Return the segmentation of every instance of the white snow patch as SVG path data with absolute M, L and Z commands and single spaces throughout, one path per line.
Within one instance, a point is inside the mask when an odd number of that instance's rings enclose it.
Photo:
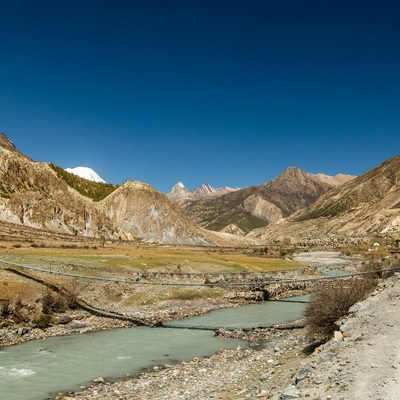
M 106 183 L 93 169 L 86 167 L 76 167 L 74 168 L 66 168 L 65 170 L 68 172 L 88 180 L 96 182 Z

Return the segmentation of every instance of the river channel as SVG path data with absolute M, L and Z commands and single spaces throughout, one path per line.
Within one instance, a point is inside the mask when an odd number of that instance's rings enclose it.
M 230 329 L 239 328 L 265 327 L 278 323 L 290 321 L 300 318 L 306 304 L 307 296 L 300 296 L 280 301 L 268 302 L 214 311 L 205 315 L 169 323 L 163 328 L 154 328 L 142 327 L 117 329 L 59 337 L 54 337 L 27 342 L 16 346 L 7 347 L 0 350 L 0 398 L 10 400 L 42 400 L 50 397 L 60 391 L 73 390 L 83 385 L 88 385 L 94 378 L 121 379 L 126 374 L 134 374 L 152 366 L 170 364 L 198 357 L 207 356 L 217 352 L 221 348 L 231 349 L 239 346 L 246 347 L 247 343 L 239 340 L 214 337 L 211 330 L 222 328 Z

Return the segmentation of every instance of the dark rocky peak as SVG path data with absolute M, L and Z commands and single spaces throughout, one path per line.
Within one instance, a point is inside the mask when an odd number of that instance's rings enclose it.
M 0 135 L 0 146 L 7 149 L 7 150 L 16 151 L 18 151 L 17 150 L 14 144 L 7 136 L 4 132 L 1 132 Z
M 307 186 L 311 182 L 316 182 L 308 174 L 299 168 L 293 166 L 286 169 L 277 177 L 269 182 L 266 183 L 262 186 L 279 193 L 285 193 L 289 192 L 298 191 Z
M 293 212 L 301 208 L 307 207 L 319 198 L 323 194 L 331 190 L 332 186 L 317 179 L 311 175 L 296 167 L 289 167 L 276 178 L 262 186 L 263 189 L 275 193 L 284 198 L 285 204 L 291 206 L 287 208 Z
M 29 160 L 31 160 L 32 159 L 28 157 L 19 151 L 14 144 L 7 136 L 4 132 L 1 132 L 0 135 L 0 147 L 1 147 L 7 150 L 17 153 L 21 156 Z

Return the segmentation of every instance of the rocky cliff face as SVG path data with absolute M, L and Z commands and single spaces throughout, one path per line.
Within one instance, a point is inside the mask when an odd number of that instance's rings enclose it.
M 210 240 L 205 232 L 186 216 L 179 206 L 170 200 L 164 195 L 154 189 L 149 185 L 135 181 L 128 181 L 102 201 L 101 205 L 107 217 L 127 235 L 128 239 L 143 238 L 166 243 L 197 244 L 209 244 Z
M 263 219 L 267 221 L 272 224 L 282 221 L 283 217 L 282 210 L 274 204 L 266 200 L 260 195 L 251 195 L 244 200 L 243 205 L 245 210 L 249 212 L 256 217 Z
M 99 226 L 110 226 L 110 221 L 100 212 L 96 208 L 91 201 L 81 196 L 63 181 L 57 177 L 53 170 L 45 163 L 33 162 L 29 158 L 22 156 L 17 152 L 0 147 L 0 218 L 4 221 L 62 233 L 81 234 L 87 236 L 95 236 Z

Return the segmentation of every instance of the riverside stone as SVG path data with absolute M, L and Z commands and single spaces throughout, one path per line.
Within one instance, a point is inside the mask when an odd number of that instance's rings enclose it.
M 27 334 L 29 332 L 30 328 L 26 327 L 22 327 L 18 328 L 16 333 L 20 336 Z
M 287 388 L 280 394 L 279 400 L 285 400 L 294 399 L 298 399 L 300 396 L 300 391 L 296 388 L 292 386 Z
M 334 334 L 334 339 L 335 341 L 339 341 L 343 340 L 343 336 L 342 332 L 338 331 L 335 331 Z
M 309 372 L 309 366 L 306 364 L 302 364 L 299 368 L 297 373 L 292 380 L 294 385 L 303 380 L 306 378 Z

